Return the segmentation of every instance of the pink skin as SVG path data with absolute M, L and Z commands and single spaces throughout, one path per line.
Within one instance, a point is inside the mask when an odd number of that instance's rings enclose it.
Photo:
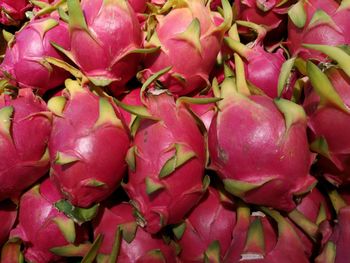
M 216 62 L 216 58 L 220 50 L 223 38 L 223 32 L 212 32 L 223 19 L 217 17 L 216 19 L 211 15 L 209 7 L 207 7 L 200 1 L 189 1 L 190 7 L 177 8 L 172 10 L 165 16 L 157 16 L 158 23 L 156 31 L 161 44 L 161 49 L 156 53 L 146 56 L 144 61 L 145 69 L 142 76 L 146 79 L 156 72 L 172 65 L 172 69 L 167 74 L 163 75 L 160 79 L 169 89 L 172 93 L 178 96 L 185 95 L 203 88 L 208 84 L 208 76 Z M 176 37 L 186 30 L 194 18 L 198 18 L 200 25 L 200 30 L 201 34 L 200 39 L 201 53 L 190 43 L 185 40 L 181 40 Z M 182 82 L 171 75 L 175 73 L 185 78 L 186 82 Z
M 54 203 L 61 199 L 61 195 L 49 179 L 47 179 L 39 186 L 35 186 L 27 192 L 21 197 L 19 209 L 19 222 L 15 229 L 11 231 L 10 238 L 18 237 L 24 242 L 24 256 L 27 261 L 39 263 L 56 262 L 60 262 L 63 258 L 52 253 L 49 249 L 56 247 L 64 246 L 70 244 L 66 240 L 61 231 L 53 220 L 56 218 L 69 220 L 68 218 L 55 207 Z M 84 228 L 76 226 L 77 235 L 76 244 L 80 244 L 83 240 L 87 240 L 87 233 Z
M 45 103 L 41 98 L 34 95 L 31 89 L 21 89 L 17 98 L 13 99 L 9 96 L 4 94 L 0 96 L 0 109 L 10 106 L 14 108 L 10 131 L 11 137 L 10 139 L 7 134 L 0 132 L 0 141 L 2 142 L 0 154 L 0 179 L 1 183 L 0 190 L 0 200 L 10 197 L 13 198 L 18 196 L 23 190 L 31 185 L 41 177 L 47 173 L 49 169 L 49 158 L 42 158 L 46 150 L 51 130 L 51 115 L 48 111 Z
M 319 96 L 309 87 L 306 92 L 304 107 L 309 117 L 308 125 L 312 131 L 314 137 L 323 137 L 326 139 L 331 159 L 329 160 L 322 158 L 320 164 L 327 179 L 337 185 L 344 184 L 348 184 L 350 181 L 350 144 L 347 131 L 350 129 L 350 115 L 330 105 L 324 106 L 318 108 L 319 100 Z M 350 78 L 346 76 L 344 72 L 331 67 L 326 73 L 336 91 L 340 96 L 347 107 L 350 107 Z
M 1 246 L 5 243 L 8 238 L 10 232 L 14 225 L 15 221 L 17 217 L 17 208 L 15 204 L 8 200 L 0 202 L 0 226 L 1 224 L 0 233 L 0 246 Z
M 339 4 L 334 0 L 325 1 L 321 0 L 314 0 L 310 1 L 305 1 L 304 8 L 307 14 L 307 19 L 304 28 L 297 28 L 289 19 L 288 26 L 288 47 L 292 55 L 297 55 L 306 60 L 311 58 L 323 61 L 327 60 L 326 56 L 320 52 L 302 47 L 301 44 L 319 44 L 336 46 L 337 45 L 350 44 L 350 39 L 346 33 L 349 26 L 349 8 L 338 12 Z M 335 27 L 332 25 L 323 23 L 309 27 L 309 23 L 317 9 L 321 9 L 324 11 L 330 16 L 334 23 Z
M 30 10 L 31 4 L 26 0 L 2 0 L 0 3 L 0 24 L 7 25 L 18 25 L 25 17 L 25 13 L 29 8 Z
M 125 55 L 129 51 L 141 48 L 142 40 L 142 36 L 140 26 L 135 13 L 127 2 L 124 7 L 117 4 L 103 4 L 109 1 L 95 0 L 90 1 L 82 0 L 81 4 L 88 27 L 94 39 L 86 32 L 82 30 L 71 30 L 71 51 L 76 62 L 85 75 L 89 77 L 102 77 L 110 79 L 114 82 L 111 88 L 115 95 L 121 93 L 124 89 L 124 84 L 136 74 L 138 65 L 141 58 L 139 54 L 133 54 Z M 118 17 L 117 21 L 114 17 Z
M 284 117 L 270 98 L 263 96 L 251 96 L 247 99 L 226 99 L 225 107 L 214 117 L 208 133 L 209 153 L 211 157 L 211 168 L 217 171 L 221 179 L 231 179 L 249 183 L 265 183 L 251 191 L 246 191 L 242 198 L 249 203 L 263 205 L 286 211 L 290 211 L 296 207 L 293 198 L 293 194 L 305 192 L 315 183 L 315 179 L 309 175 L 309 169 L 313 160 L 313 156 L 309 150 L 306 134 L 306 121 L 301 120 L 293 124 L 287 132 Z
M 160 121 L 142 120 L 134 138 L 134 145 L 137 149 L 136 160 L 136 168 L 134 172 L 129 167 L 129 181 L 125 187 L 125 189 L 146 221 L 145 230 L 151 233 L 156 233 L 165 225 L 179 222 L 192 207 L 198 202 L 202 195 L 202 179 L 204 174 L 205 158 L 205 154 L 204 139 L 194 119 L 183 105 L 176 106 L 172 96 L 164 93 L 160 95 L 152 95 L 147 98 L 147 107 L 152 116 L 160 119 Z M 185 151 L 191 151 L 197 155 L 190 159 L 166 177 L 159 179 L 159 174 L 166 161 L 173 157 L 175 153 L 175 149 L 171 147 L 178 143 L 185 146 Z M 162 183 L 165 187 L 149 195 L 145 192 L 146 186 L 145 181 L 147 176 L 156 182 Z
M 52 46 L 50 42 L 54 42 L 69 50 L 69 37 L 67 25 L 63 22 L 55 19 L 59 24 L 45 33 L 43 27 L 45 20 L 54 18 L 50 17 L 32 21 L 23 29 L 16 33 L 14 42 L 7 49 L 3 63 L 0 66 L 0 70 L 6 72 L 11 75 L 10 81 L 11 80 L 21 88 L 26 88 L 39 89 L 41 94 L 62 84 L 69 75 L 65 70 L 51 65 L 52 69 L 51 71 L 40 63 L 46 57 L 52 57 L 64 60 L 64 57 Z
M 176 259 L 176 254 L 174 248 L 165 244 L 161 237 L 159 236 L 152 235 L 148 233 L 140 227 L 137 227 L 136 234 L 133 240 L 129 243 L 122 239 L 120 250 L 117 260 L 119 262 L 131 263 L 135 262 L 146 263 L 158 262 L 151 258 L 147 258 L 147 252 L 156 249 L 160 250 L 165 258 L 166 262 L 173 263 L 177 262 Z M 107 255 L 111 254 L 115 238 L 115 234 L 118 226 L 123 226 L 123 224 L 137 224 L 133 215 L 133 207 L 127 203 L 121 203 L 110 207 L 106 207 L 102 208 L 100 214 L 93 220 L 94 233 L 95 237 L 102 233 L 103 237 L 103 241 L 99 250 L 99 254 Z
M 231 242 L 233 230 L 236 223 L 236 215 L 232 201 L 231 202 L 228 196 L 226 200 L 222 200 L 219 192 L 213 188 L 209 188 L 209 190 L 198 205 L 193 209 L 188 217 L 185 221 L 186 227 L 185 231 L 178 243 L 181 247 L 180 259 L 184 262 L 203 262 L 203 256 L 209 245 L 215 240 L 219 241 L 220 247 L 220 254 L 222 260 Z
M 145 0 L 128 0 L 129 3 L 135 12 L 136 13 L 144 13 L 146 10 L 146 3 L 149 1 Z
M 73 98 L 65 91 L 64 96 L 68 99 L 63 112 L 63 117 L 55 116 L 53 120 L 53 128 L 49 143 L 49 147 L 51 160 L 52 176 L 57 186 L 68 200 L 75 206 L 84 207 L 88 207 L 103 200 L 111 194 L 118 186 L 123 176 L 126 169 L 125 156 L 130 143 L 129 135 L 126 129 L 122 126 L 115 125 L 111 122 L 107 122 L 94 128 L 100 114 L 99 105 L 99 97 L 88 90 L 87 88 L 75 94 Z M 77 161 L 69 164 L 59 165 L 55 163 L 57 152 L 64 153 L 77 159 Z M 101 186 L 89 185 L 92 179 L 105 184 Z M 119 118 L 120 114 L 117 108 L 112 104 L 116 117 Z

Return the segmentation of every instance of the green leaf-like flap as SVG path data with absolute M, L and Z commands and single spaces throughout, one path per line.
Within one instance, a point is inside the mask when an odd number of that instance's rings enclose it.
M 74 221 L 72 219 L 63 217 L 56 217 L 52 219 L 52 220 L 58 227 L 68 243 L 74 243 L 75 241 L 76 236 L 75 225 Z
M 145 178 L 146 192 L 149 196 L 150 195 L 166 187 L 160 182 L 155 180 L 149 176 L 148 176 Z
M 22 240 L 18 238 L 11 238 L 2 246 L 1 253 L 1 257 L 0 262 L 9 263 L 22 263 L 24 262 L 23 253 L 22 255 L 21 248 Z
M 260 218 L 257 217 L 250 225 L 248 231 L 247 237 L 244 250 L 245 253 L 260 254 L 263 256 L 265 255 L 265 240 L 264 233 L 262 225 Z
M 201 34 L 200 22 L 197 17 L 196 19 L 195 17 L 185 31 L 181 33 L 176 35 L 174 38 L 178 40 L 182 40 L 193 46 L 200 55 L 202 51 L 202 49 L 200 40 Z
M 333 60 L 337 62 L 339 67 L 350 77 L 350 56 L 344 49 L 344 47 L 338 47 L 325 45 L 311 44 L 303 44 L 303 46 L 307 48 L 316 50 L 321 52 L 325 54 Z
M 307 70 L 310 81 L 312 86 L 320 97 L 320 104 L 323 105 L 330 104 L 345 112 L 345 113 L 349 113 L 348 109 L 345 105 L 339 94 L 336 91 L 332 85 L 332 84 L 326 75 L 314 64 L 310 61 L 308 61 L 307 64 Z
M 75 156 L 61 152 L 57 152 L 56 155 L 56 157 L 54 163 L 57 165 L 62 165 L 71 164 L 80 160 L 80 159 Z
M 65 97 L 59 96 L 55 96 L 57 97 L 52 97 L 48 102 L 47 106 L 50 111 L 54 114 L 58 116 L 63 117 L 63 113 L 65 106 L 67 102 L 67 100 Z
M 51 252 L 59 256 L 68 257 L 81 257 L 85 255 L 91 248 L 91 243 L 83 243 L 85 244 L 81 244 L 77 245 L 71 244 L 64 246 L 58 247 L 54 247 L 50 249 Z
M 182 237 L 185 231 L 187 226 L 185 222 L 178 224 L 173 227 L 172 230 L 177 240 L 180 240 Z
M 100 234 L 99 234 L 94 241 L 90 248 L 90 249 L 85 255 L 81 262 L 82 263 L 93 263 L 98 253 L 98 252 L 103 240 L 103 236 Z
M 336 244 L 332 241 L 328 241 L 325 245 L 320 255 L 319 254 L 315 260 L 316 263 L 335 263 L 336 261 Z
M 302 106 L 299 105 L 291 101 L 283 99 L 279 98 L 281 99 L 275 99 L 274 102 L 277 107 L 282 114 L 283 114 L 285 119 L 286 129 L 287 131 L 294 123 L 301 122 L 306 122 L 306 114 Z
M 260 187 L 261 186 L 270 181 L 274 179 L 272 178 L 264 178 L 266 179 L 262 179 L 258 182 L 253 183 L 251 182 L 247 182 L 231 179 L 224 179 L 223 182 L 226 190 L 230 193 L 238 197 L 244 197 L 245 193 Z
M 132 221 L 132 222 L 125 223 L 120 226 L 121 227 L 123 239 L 128 243 L 131 243 L 134 239 L 136 235 L 138 225 L 137 225 L 136 221 Z
M 298 226 L 314 241 L 318 240 L 317 239 L 318 232 L 318 228 L 317 224 L 316 224 L 310 220 L 302 213 L 296 209 L 295 209 L 288 213 L 288 217 Z
M 129 169 L 133 172 L 135 171 L 136 167 L 136 160 L 137 148 L 136 146 L 132 146 L 127 152 L 125 160 L 128 165 Z
M 143 259 L 146 262 L 164 263 L 166 263 L 167 262 L 161 250 L 159 249 L 156 249 L 148 251 L 145 255 L 141 257 L 141 263 Z
M 83 11 L 81 7 L 80 2 L 79 0 L 67 0 L 69 16 L 69 25 L 71 29 L 82 29 L 88 31 L 88 28 L 85 19 Z
M 314 27 L 318 26 L 322 24 L 326 24 L 334 29 L 340 33 L 342 33 L 342 32 L 332 19 L 324 10 L 320 9 L 318 9 L 313 15 L 311 19 L 307 28 L 310 29 Z
M 220 263 L 220 245 L 219 241 L 215 240 L 214 240 L 208 247 L 206 251 L 204 253 L 204 262 L 207 263 Z
M 175 143 L 174 147 L 175 149 L 175 154 L 171 158 L 166 161 L 161 170 L 159 174 L 159 178 L 164 178 L 168 176 L 176 170 L 176 169 L 184 164 L 191 159 L 195 157 L 196 157 L 196 153 L 190 150 L 186 149 L 187 147 L 183 144 L 179 143 Z
M 281 97 L 282 94 L 289 79 L 291 74 L 292 69 L 294 65 L 296 58 L 297 57 L 292 57 L 284 62 L 282 65 L 281 70 L 279 75 L 278 84 L 278 97 Z
M 321 137 L 317 138 L 311 143 L 310 148 L 313 151 L 320 154 L 325 157 L 329 159 L 331 159 L 331 155 L 329 151 L 328 144 L 325 138 L 324 137 Z
M 121 120 L 118 118 L 113 107 L 109 101 L 105 98 L 100 98 L 99 101 L 99 115 L 97 120 L 94 126 L 94 128 L 97 128 L 105 124 L 109 124 L 118 127 L 123 127 Z
M 0 133 L 9 137 L 10 139 L 11 137 L 11 125 L 12 121 L 11 120 L 14 112 L 14 108 L 11 106 L 7 106 L 0 109 Z
M 169 66 L 155 73 L 148 78 L 143 84 L 140 91 L 141 97 L 141 101 L 143 101 L 143 97 L 142 95 L 145 90 L 155 81 L 157 80 L 162 76 L 168 72 L 172 69 L 172 66 Z
M 114 241 L 112 248 L 112 251 L 109 258 L 109 262 L 117 262 L 117 259 L 120 251 L 122 239 L 122 231 L 119 225 L 116 230 Z
M 299 28 L 303 28 L 305 24 L 307 19 L 307 15 L 305 10 L 304 7 L 304 1 L 302 0 L 300 0 L 290 8 L 288 12 L 288 15 L 291 20 L 295 26 Z
M 121 108 L 130 113 L 138 116 L 144 118 L 153 120 L 157 120 L 147 109 L 147 108 L 143 106 L 129 105 L 124 103 L 120 101 L 115 98 L 113 98 L 114 102 Z
M 107 189 L 108 187 L 109 186 L 105 183 L 94 178 L 89 178 L 84 180 L 83 180 L 79 183 L 82 185 L 88 187 L 95 187 L 100 188 L 102 187 Z
M 73 206 L 69 201 L 63 199 L 55 203 L 55 207 L 69 217 L 79 224 L 81 224 L 85 222 L 90 221 L 97 215 L 99 204 L 97 204 L 89 208 L 82 208 Z

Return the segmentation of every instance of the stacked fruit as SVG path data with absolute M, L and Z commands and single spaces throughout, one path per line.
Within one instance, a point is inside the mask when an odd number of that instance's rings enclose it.
M 142 263 L 165 262 L 298 262 L 338 263 L 349 262 L 350 219 L 350 39 L 346 33 L 349 23 L 350 1 L 322 0 L 244 0 L 238 1 L 164 0 L 0 0 L 0 22 L 2 28 L 0 78 L 0 230 L 1 263 L 29 262 L 38 263 L 53 262 Z

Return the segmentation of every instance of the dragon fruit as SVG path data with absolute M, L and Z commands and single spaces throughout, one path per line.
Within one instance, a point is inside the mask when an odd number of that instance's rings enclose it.
M 103 239 L 97 255 L 97 262 L 118 262 L 129 263 L 138 262 L 142 263 L 165 262 L 173 263 L 177 262 L 175 247 L 170 245 L 165 244 L 162 238 L 148 233 L 140 227 L 138 227 L 133 214 L 133 207 L 127 203 L 121 203 L 112 206 L 103 208 L 97 218 L 94 219 L 93 224 L 95 237 L 102 235 Z
M 237 222 L 233 233 L 234 239 L 223 262 L 264 262 L 268 263 L 287 262 L 310 262 L 303 251 L 303 244 L 294 230 L 287 220 L 277 212 L 266 208 L 263 208 L 264 213 L 259 211 L 251 213 L 249 208 L 242 204 L 237 211 Z
M 9 41 L 8 46 L 3 63 L 0 65 L 0 69 L 8 80 L 22 88 L 26 88 L 39 89 L 41 94 L 48 90 L 56 87 L 62 84 L 69 75 L 65 70 L 49 64 L 46 58 L 51 57 L 58 59 L 64 59 L 51 44 L 52 41 L 57 43 L 66 48 L 69 48 L 69 37 L 67 24 L 62 21 L 50 17 L 33 20 L 20 31 L 16 33 L 13 39 Z
M 153 33 L 145 44 L 145 46 L 156 47 L 160 47 L 159 51 L 148 55 L 144 58 L 145 69 L 140 73 L 143 79 L 147 79 L 156 72 L 169 66 L 173 66 L 171 70 L 159 79 L 173 94 L 181 96 L 203 88 L 208 84 L 208 76 L 215 64 L 217 56 L 220 50 L 224 34 L 231 23 L 232 18 L 231 9 L 227 1 L 223 1 L 225 20 L 221 17 L 211 12 L 209 6 L 205 6 L 202 0 L 186 0 L 180 7 L 172 9 L 167 15 L 160 15 L 156 17 L 158 23 Z
M 249 23 L 244 23 L 244 25 L 255 28 L 258 33 L 257 39 L 248 45 L 245 45 L 229 37 L 225 37 L 225 42 L 231 49 L 239 54 L 244 60 L 244 64 L 246 75 L 246 79 L 252 84 L 261 90 L 267 95 L 272 98 L 276 98 L 278 95 L 279 76 L 283 65 L 286 61 L 284 54 L 285 51 L 281 48 L 277 48 L 274 52 L 269 52 L 264 48 L 263 41 L 266 34 L 266 30 L 260 26 Z M 292 90 L 295 80 L 295 76 L 290 73 L 289 79 L 282 95 L 285 98 L 290 98 L 292 94 Z
M 137 88 L 130 91 L 130 92 L 123 97 L 122 102 L 125 104 L 137 106 L 141 106 L 142 104 L 142 102 L 140 96 L 141 89 L 139 88 Z M 133 115 L 127 111 L 121 108 L 120 111 L 126 123 L 130 128 L 133 123 L 135 119 L 134 115 Z
M 61 199 L 60 193 L 56 189 L 52 182 L 48 178 L 39 185 L 33 187 L 21 197 L 19 209 L 19 222 L 15 229 L 11 231 L 10 238 L 19 238 L 23 241 L 24 247 L 24 256 L 27 261 L 39 263 L 58 262 L 62 262 L 63 256 L 84 256 L 91 246 L 87 241 L 88 235 L 86 227 L 76 225 L 73 220 L 66 216 L 55 207 L 55 203 Z
M 232 235 L 236 220 L 235 207 L 230 197 L 219 191 L 214 188 L 210 187 L 208 191 L 199 204 L 193 209 L 188 217 L 183 223 L 176 226 L 173 230 L 180 246 L 181 250 L 179 257 L 184 262 L 203 262 L 213 254 L 217 255 L 216 262 L 221 262 L 232 240 Z
M 41 98 L 34 95 L 31 89 L 20 89 L 17 96 L 12 99 L 10 95 L 2 94 L 0 98 L 0 139 L 1 143 L 0 148 L 0 179 L 1 183 L 0 190 L 0 200 L 10 197 L 15 198 L 24 190 L 48 172 L 49 168 L 49 159 L 47 145 L 51 130 L 51 113 L 48 111 L 45 103 Z
M 0 3 L 0 24 L 7 25 L 18 25 L 25 17 L 25 12 L 30 9 L 31 5 L 28 0 L 1 0 Z
M 8 200 L 7 200 L 0 202 L 0 223 L 1 227 L 0 230 L 0 247 L 2 246 L 4 242 L 8 239 L 9 234 L 15 223 L 15 221 L 17 217 L 17 208 L 15 204 Z
M 331 67 L 324 72 L 315 65 L 308 61 L 308 74 L 311 81 L 312 88 L 307 89 L 304 103 L 304 107 L 309 117 L 308 125 L 312 131 L 314 138 L 311 148 L 322 155 L 318 164 L 319 164 L 326 179 L 336 185 L 347 184 L 350 182 L 350 144 L 348 138 L 347 130 L 350 129 L 350 109 L 350 79 L 341 68 Z
M 233 77 L 227 77 L 221 85 L 221 96 L 224 99 L 218 102 L 219 110 L 213 120 L 208 133 L 208 144 L 211 161 L 210 168 L 216 171 L 225 184 L 225 189 L 249 203 L 264 205 L 283 210 L 290 211 L 296 207 L 293 197 L 306 193 L 314 187 L 316 180 L 309 173 L 309 169 L 314 158 L 309 149 L 306 133 L 306 115 L 302 107 L 290 101 L 282 99 L 273 100 L 267 96 L 251 95 L 244 81 L 244 72 L 236 75 L 237 83 Z
M 129 167 L 129 181 L 124 187 L 134 206 L 139 212 L 139 224 L 151 233 L 156 233 L 164 226 L 169 224 L 178 223 L 200 199 L 205 189 L 206 181 L 203 186 L 204 169 L 206 158 L 204 139 L 195 121 L 184 105 L 179 101 L 175 104 L 174 97 L 164 92 L 158 95 L 149 94 L 144 100 L 145 106 L 139 114 L 144 117 L 140 121 L 134 136 L 134 142 L 128 153 L 127 160 Z
M 251 22 L 262 25 L 269 31 L 274 31 L 268 36 L 281 39 L 286 28 L 288 19 L 287 14 L 290 3 L 290 1 L 278 0 L 240 0 L 234 1 L 234 5 L 237 15 L 237 19 Z M 245 34 L 249 32 L 244 28 L 240 28 L 240 31 Z
M 111 0 L 107 1 L 97 0 L 83 0 L 80 5 L 79 0 L 68 0 L 69 20 L 71 51 L 67 51 L 56 45 L 57 48 L 66 54 L 95 85 L 100 86 L 106 86 L 111 84 L 111 88 L 115 95 L 119 94 L 123 91 L 125 83 L 135 75 L 141 58 L 140 53 L 139 55 L 142 42 L 142 36 L 140 26 L 135 13 L 126 0 Z
M 349 4 L 345 1 L 340 4 L 334 0 L 330 0 L 326 1 L 322 0 L 300 0 L 289 10 L 288 37 L 288 47 L 293 56 L 298 56 L 304 59 L 316 59 L 322 61 L 327 60 L 325 55 L 318 51 L 303 47 L 303 44 L 319 44 L 336 46 L 341 45 L 350 44 L 350 38 L 347 32 L 349 25 L 349 21 L 348 19 L 350 12 Z
M 51 161 L 51 175 L 54 181 L 65 197 L 70 201 L 72 205 L 80 207 L 89 207 L 109 196 L 118 186 L 123 176 L 127 166 L 124 160 L 130 143 L 128 132 L 120 117 L 120 113 L 114 104 L 107 98 L 100 97 L 83 87 L 76 81 L 67 78 L 66 83 L 66 89 L 62 96 L 53 97 L 48 103 L 48 107 L 54 114 L 52 131 L 49 143 L 49 149 Z

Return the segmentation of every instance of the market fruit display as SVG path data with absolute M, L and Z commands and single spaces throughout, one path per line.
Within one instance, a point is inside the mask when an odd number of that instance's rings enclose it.
M 244 262 L 281 263 L 348 263 L 350 258 L 350 136 L 350 39 L 347 33 L 350 11 L 350 1 L 322 0 L 220 0 L 0 0 L 0 223 L 0 263 L 235 263 Z

